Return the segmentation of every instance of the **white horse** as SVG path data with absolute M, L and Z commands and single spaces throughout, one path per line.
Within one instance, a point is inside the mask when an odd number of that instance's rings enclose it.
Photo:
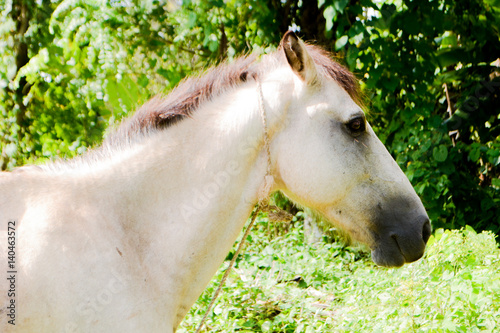
M 374 262 L 384 266 L 399 266 L 421 258 L 430 232 L 430 224 L 424 208 L 408 180 L 372 130 L 356 100 L 356 81 L 352 74 L 333 61 L 325 51 L 305 44 L 289 31 L 283 38 L 279 50 L 258 60 L 251 56 L 241 58 L 231 65 L 222 65 L 197 78 L 186 80 L 167 97 L 154 99 L 141 108 L 98 148 L 77 159 L 41 166 L 24 167 L 9 173 L 0 173 L 0 265 L 3 273 L 0 284 L 0 332 L 173 332 L 223 261 L 256 203 L 271 191 L 281 191 L 298 204 L 312 208 L 349 233 L 354 239 L 370 245 Z M 270 189 L 265 189 L 268 169 L 274 180 Z M 264 129 L 263 115 L 267 121 Z

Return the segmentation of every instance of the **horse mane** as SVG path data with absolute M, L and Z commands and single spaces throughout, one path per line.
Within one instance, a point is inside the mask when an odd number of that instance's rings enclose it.
M 203 102 L 210 100 L 226 91 L 250 80 L 257 80 L 265 71 L 263 61 L 257 62 L 257 55 L 251 55 L 238 58 L 232 63 L 224 63 L 206 71 L 199 76 L 187 78 L 165 97 L 154 97 L 143 105 L 130 117 L 124 120 L 114 132 L 106 139 L 104 143 L 111 146 L 130 140 L 140 134 L 146 134 L 155 130 L 164 129 L 190 116 Z M 332 54 L 318 46 L 306 45 L 308 51 L 321 74 L 334 80 L 351 96 L 355 102 L 360 103 L 359 85 L 355 76 L 347 69 L 332 59 Z M 268 57 L 282 63 L 286 61 L 281 47 L 275 52 L 262 58 Z
M 111 156 L 118 150 L 124 149 L 148 136 L 165 129 L 191 116 L 199 107 L 203 103 L 221 95 L 225 92 L 251 80 L 258 80 L 266 73 L 282 65 L 288 65 L 281 45 L 276 52 L 263 56 L 259 61 L 256 55 L 249 55 L 238 58 L 233 63 L 224 63 L 210 69 L 198 76 L 188 78 L 183 81 L 166 96 L 158 96 L 153 98 L 140 107 L 133 115 L 123 120 L 119 126 L 109 134 L 100 147 L 90 150 L 78 157 L 66 161 L 62 160 L 41 166 L 39 170 L 65 171 L 79 165 L 85 165 L 90 166 L 103 159 Z M 360 97 L 358 81 L 352 73 L 333 59 L 332 54 L 317 46 L 306 44 L 307 49 L 321 75 L 334 80 L 352 97 L 355 102 L 360 103 Z
M 318 46 L 306 44 L 306 47 L 313 60 L 321 74 L 332 79 L 344 89 L 357 104 L 362 104 L 362 100 L 358 81 L 354 74 L 338 62 L 334 60 L 333 54 Z
M 189 77 L 183 81 L 165 97 L 161 96 L 154 97 L 143 105 L 130 117 L 122 122 L 115 132 L 110 135 L 106 140 L 109 143 L 132 137 L 136 134 L 140 133 L 144 134 L 156 129 L 164 129 L 191 115 L 203 102 L 210 100 L 231 88 L 235 87 L 251 78 L 256 78 L 258 69 L 255 62 L 256 56 L 254 55 L 239 57 L 232 64 L 224 63 L 218 66 L 209 69 L 197 77 Z

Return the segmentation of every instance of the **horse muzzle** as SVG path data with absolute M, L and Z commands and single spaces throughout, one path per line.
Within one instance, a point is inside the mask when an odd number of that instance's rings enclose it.
M 431 234 L 431 227 L 428 216 L 424 211 L 416 216 L 413 214 L 403 214 L 401 221 L 401 216 L 392 212 L 384 213 L 379 216 L 380 222 L 374 236 L 376 240 L 374 246 L 372 246 L 372 259 L 377 265 L 389 267 L 400 267 L 406 263 L 410 263 L 419 259 L 423 256 L 427 242 Z

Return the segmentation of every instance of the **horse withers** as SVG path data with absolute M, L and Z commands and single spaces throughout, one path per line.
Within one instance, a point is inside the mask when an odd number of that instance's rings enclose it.
M 289 31 L 277 51 L 259 58 L 248 56 L 210 70 L 200 77 L 187 79 L 165 98 L 154 98 L 118 127 L 101 146 L 76 159 L 0 173 L 0 259 L 2 270 L 13 277 L 0 283 L 0 328 L 2 332 L 173 332 L 223 261 L 256 203 L 271 191 L 280 191 L 299 204 L 313 209 L 371 248 L 373 260 L 379 265 L 391 267 L 413 262 L 422 256 L 431 230 L 425 209 L 408 180 L 370 127 L 359 104 L 356 78 L 320 48 L 305 44 Z

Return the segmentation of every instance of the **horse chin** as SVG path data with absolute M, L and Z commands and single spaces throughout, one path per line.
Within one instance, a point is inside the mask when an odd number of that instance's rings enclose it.
M 372 250 L 371 255 L 372 255 L 372 259 L 377 265 L 387 267 L 399 267 L 403 266 L 406 262 L 405 256 L 401 253 L 398 244 L 390 245 L 381 245 Z

